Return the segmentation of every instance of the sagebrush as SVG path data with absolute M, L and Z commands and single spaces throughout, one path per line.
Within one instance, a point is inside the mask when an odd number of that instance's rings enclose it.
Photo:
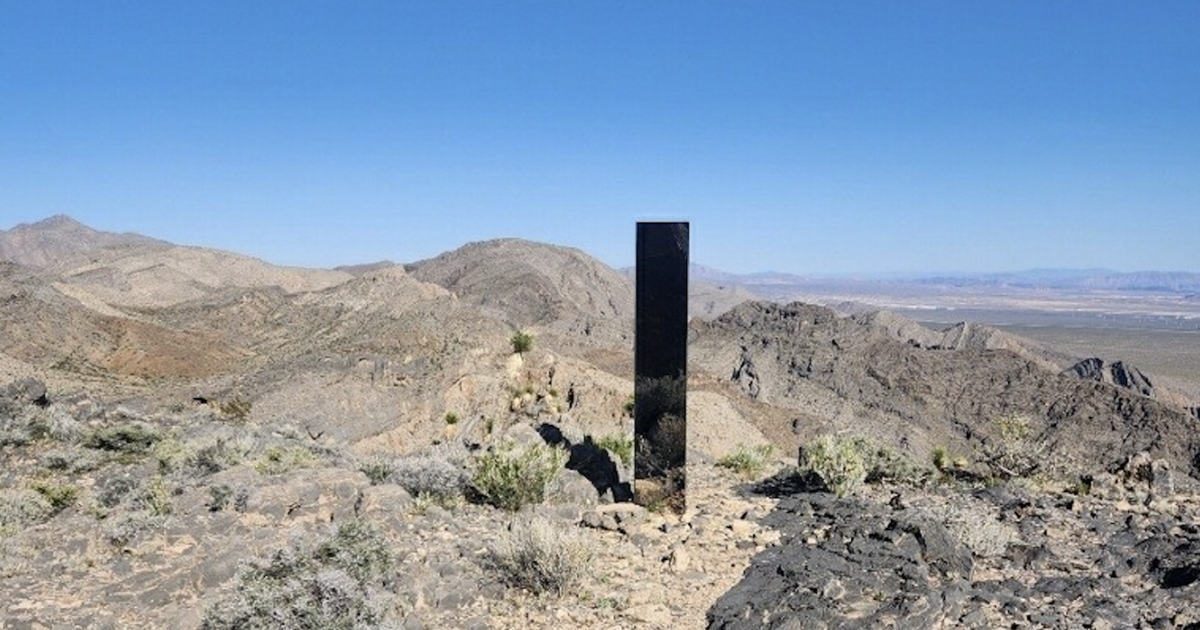
M 488 566 L 497 573 L 500 580 L 510 586 L 525 589 L 537 594 L 548 593 L 561 594 L 581 581 L 586 574 L 593 554 L 592 546 L 579 530 L 556 525 L 542 516 L 515 521 L 506 532 L 502 533 L 491 547 L 487 558 Z

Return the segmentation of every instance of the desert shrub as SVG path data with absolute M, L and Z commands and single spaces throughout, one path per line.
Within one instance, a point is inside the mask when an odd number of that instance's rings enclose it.
M 0 489 L 0 537 L 14 534 L 29 526 L 45 521 L 55 513 L 55 509 L 48 499 L 41 493 L 31 489 Z
M 867 470 L 865 481 L 869 483 L 876 483 L 885 481 L 913 485 L 923 485 L 933 478 L 934 472 L 926 466 L 919 465 L 907 457 L 889 447 L 872 443 L 864 438 L 854 438 L 857 442 L 857 447 L 861 450 Z
M 141 423 L 130 422 L 96 430 L 85 439 L 85 446 L 101 450 L 132 454 L 143 454 L 150 450 L 152 446 L 163 438 L 162 434 L 156 430 Z
M 79 490 L 76 486 L 69 484 L 59 484 L 45 479 L 31 482 L 29 488 L 43 496 L 50 505 L 53 513 L 58 513 L 75 503 L 78 498 Z
M 73 443 L 79 440 L 82 434 L 82 424 L 66 411 L 54 406 L 43 409 L 37 409 L 29 416 L 28 427 L 30 436 L 36 439 L 47 439 L 69 443 Z
M 370 481 L 371 485 L 378 485 L 388 482 L 394 471 L 394 458 L 387 456 L 372 456 L 358 461 L 357 466 L 358 470 L 364 473 Z
M 462 464 L 452 461 L 443 452 L 435 451 L 428 454 L 403 457 L 393 461 L 388 479 L 404 488 L 415 497 L 424 497 L 439 502 L 453 501 L 462 497 L 467 487 L 470 477 Z
M 534 339 L 533 335 L 527 332 L 518 330 L 513 335 L 510 340 L 513 352 L 519 354 L 523 354 L 531 350 L 534 343 Z
M 146 480 L 135 497 L 134 502 L 137 507 L 145 510 L 155 516 L 167 516 L 173 511 L 172 500 L 173 490 L 162 476 L 155 476 Z
M 255 464 L 255 468 L 260 474 L 275 475 L 313 466 L 316 462 L 316 458 L 310 449 L 301 446 L 285 447 L 277 447 L 273 446 L 266 449 L 263 455 Z
M 210 496 L 207 505 L 209 511 L 214 512 L 222 511 L 229 506 L 234 495 L 234 491 L 232 487 L 226 484 L 218 484 L 220 485 L 209 486 L 208 490 Z
M 117 476 L 107 478 L 100 481 L 97 487 L 96 499 L 99 504 L 106 508 L 113 508 L 135 492 L 138 486 L 138 481 L 129 476 Z
M 865 482 L 867 475 L 867 464 L 865 460 L 861 440 L 828 434 L 824 434 L 816 438 L 805 447 L 802 454 L 801 471 L 811 473 L 821 480 L 825 487 L 840 497 L 850 494 Z
M 166 517 L 161 515 L 155 515 L 145 511 L 138 511 L 125 514 L 116 519 L 105 528 L 103 534 L 108 543 L 117 547 L 125 547 L 131 544 L 143 533 L 161 528 L 166 523 Z
M 1034 476 L 1041 468 L 1044 458 L 1044 447 L 1033 440 L 1031 423 L 1027 416 L 1012 414 L 996 418 L 994 423 L 999 440 L 987 441 L 979 451 L 981 462 L 994 478 L 1005 479 L 1024 478 Z
M 75 474 L 93 471 L 101 466 L 102 460 L 96 453 L 75 447 L 64 449 L 56 450 L 45 453 L 40 459 L 39 463 L 45 468 L 55 471 Z
M 587 540 L 578 529 L 567 529 L 541 517 L 515 521 L 506 532 L 502 533 L 490 548 L 485 561 L 488 567 L 496 573 L 501 581 L 510 586 L 525 589 L 538 594 L 550 592 L 559 595 L 580 582 L 586 574 L 593 552 Z
M 717 461 L 717 465 L 731 470 L 746 479 L 754 479 L 762 475 L 774 451 L 773 446 L 769 444 L 763 444 L 753 447 L 749 447 L 739 443 L 733 452 L 728 454 Z
M 567 462 L 567 454 L 565 450 L 542 443 L 533 444 L 518 448 L 510 440 L 480 455 L 476 462 L 471 487 L 485 502 L 509 511 L 518 511 L 523 505 L 539 503 L 544 500 L 547 487 Z
M 392 568 L 394 560 L 387 542 L 381 533 L 369 524 L 363 521 L 351 520 L 341 525 L 332 537 L 318 545 L 314 554 L 315 559 L 325 565 L 329 565 L 343 570 L 358 582 L 362 583 L 386 577 Z
M 154 443 L 150 449 L 150 453 L 157 464 L 158 471 L 162 474 L 168 474 L 179 470 L 185 463 L 190 453 L 186 446 L 176 437 L 166 437 Z
M 241 463 L 246 455 L 245 451 L 236 447 L 223 438 L 219 438 L 214 443 L 203 446 L 190 453 L 185 460 L 185 467 L 198 476 L 207 476 L 235 466 Z
M 392 560 L 382 536 L 372 528 L 353 521 L 341 526 L 335 535 L 310 551 L 300 548 L 279 550 L 269 560 L 252 562 L 242 570 L 231 589 L 204 612 L 201 630 L 372 630 L 378 628 L 383 615 L 383 606 L 373 583 L 392 571 Z
M 235 422 L 244 423 L 249 420 L 252 407 L 252 403 L 244 398 L 240 397 L 233 398 L 221 401 L 218 405 L 218 411 L 227 419 Z
M 633 442 L 632 438 L 626 435 L 609 435 L 591 439 L 595 445 L 610 452 L 614 455 L 617 456 L 623 465 L 627 466 L 631 464 L 633 460 Z
M 1019 533 L 1013 525 L 1000 521 L 994 511 L 985 506 L 972 503 L 962 503 L 951 500 L 933 506 L 921 508 L 919 511 L 944 525 L 949 533 L 970 550 L 975 555 L 981 557 L 994 557 L 1004 554 L 1010 544 L 1020 542 Z
M 444 416 L 444 422 L 448 425 L 456 425 L 461 420 L 457 413 L 450 411 L 452 412 L 447 412 Z
M 862 436 L 841 436 L 826 434 L 818 437 L 803 448 L 801 459 L 800 474 L 814 476 L 829 490 L 842 497 L 852 493 L 864 483 L 891 482 L 915 485 L 925 485 L 934 477 L 934 471 L 917 463 L 888 447 L 875 444 Z

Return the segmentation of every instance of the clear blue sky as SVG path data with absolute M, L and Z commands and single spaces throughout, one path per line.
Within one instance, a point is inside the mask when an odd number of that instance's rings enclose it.
M 481 238 L 518 236 L 582 248 L 614 266 L 632 264 L 635 221 L 678 217 L 692 221 L 693 260 L 732 271 L 776 270 L 809 273 L 1012 270 L 1036 267 L 1092 267 L 1200 271 L 1200 2 L 966 2 L 489 2 L 229 2 L 0 0 L 0 228 L 63 212 L 98 228 L 244 252 L 278 263 L 323 266 L 388 259 L 412 262 Z

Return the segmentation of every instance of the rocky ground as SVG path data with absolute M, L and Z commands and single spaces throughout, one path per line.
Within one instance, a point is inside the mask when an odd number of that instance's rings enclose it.
M 821 490 L 808 478 L 787 471 L 758 484 L 698 457 L 689 468 L 688 510 L 682 516 L 610 501 L 615 491 L 597 492 L 593 471 L 570 461 L 556 478 L 546 501 L 514 513 L 472 501 L 431 501 L 376 473 L 380 459 L 364 459 L 292 427 L 241 423 L 203 409 L 145 412 L 84 399 L 50 402 L 38 383 L 25 380 L 5 388 L 4 466 L 0 484 L 0 628 L 224 628 L 213 620 L 237 613 L 255 587 L 246 571 L 322 545 L 349 523 L 363 523 L 379 534 L 392 561 L 363 596 L 375 616 L 355 628 L 787 628 L 1200 628 L 1200 502 L 1165 461 L 1138 454 L 1114 472 L 1099 472 L 1070 487 L 1035 478 L 986 483 L 947 475 L 916 484 L 869 483 L 843 499 Z M 535 593 L 496 567 L 491 555 L 507 532 L 533 520 L 547 524 L 587 567 L 564 592 Z M 548 437 L 579 445 L 579 437 L 524 420 L 503 428 L 496 439 L 536 445 Z

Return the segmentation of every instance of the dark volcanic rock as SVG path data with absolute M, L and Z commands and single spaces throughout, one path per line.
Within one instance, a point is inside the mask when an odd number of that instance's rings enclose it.
M 1136 367 L 1120 362 L 1108 363 L 1098 358 L 1089 358 L 1081 361 L 1064 372 L 1069 375 L 1073 375 L 1083 379 L 1113 384 L 1131 390 L 1148 397 L 1154 397 L 1154 387 L 1149 378 Z
M 888 514 L 861 503 L 838 501 L 828 494 L 802 494 L 785 499 L 766 522 L 787 532 L 789 538 L 784 545 L 761 554 L 747 571 L 745 579 L 713 605 L 709 615 L 710 629 L 731 630 L 770 628 L 804 629 L 811 628 L 929 628 L 958 612 L 972 571 L 972 555 L 939 524 L 915 515 Z
M 764 523 L 783 531 L 783 544 L 757 555 L 741 582 L 716 602 L 708 613 L 709 630 L 773 630 L 885 628 L 973 628 L 1028 627 L 1064 630 L 1079 628 L 1200 628 L 1200 528 L 1195 523 L 1197 506 L 1191 498 L 1185 511 L 1156 511 L 1131 507 L 1127 502 L 1035 494 L 1017 487 L 960 495 L 948 490 L 912 491 L 906 501 L 837 500 L 832 495 L 801 493 L 784 498 Z M 1019 524 L 1020 537 L 999 554 L 981 554 L 1005 522 Z M 1136 488 L 1121 486 L 1115 492 L 1132 496 Z M 946 518 L 947 514 L 971 514 L 971 520 Z

